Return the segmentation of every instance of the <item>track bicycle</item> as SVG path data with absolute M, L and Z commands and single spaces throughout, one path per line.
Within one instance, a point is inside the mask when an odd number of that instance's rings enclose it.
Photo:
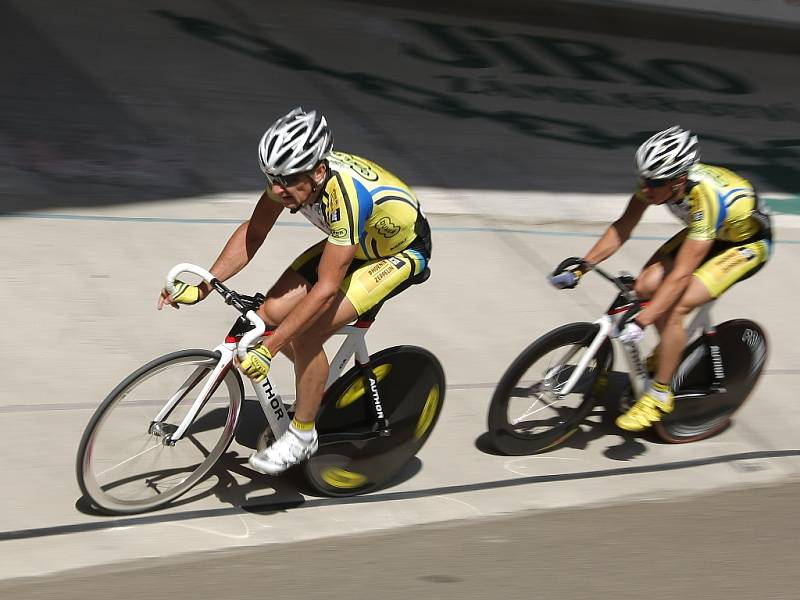
M 649 375 L 638 344 L 619 342 L 614 335 L 648 303 L 638 299 L 633 289 L 635 277 L 625 271 L 614 277 L 595 265 L 592 270 L 613 284 L 619 292 L 606 313 L 593 323 L 581 322 L 564 325 L 547 333 L 531 344 L 516 358 L 499 381 L 490 403 L 488 425 L 490 440 L 499 451 L 512 455 L 532 454 L 555 448 L 578 430 L 606 389 L 614 357 L 613 344 L 619 345 L 627 362 L 630 387 L 622 396 L 621 409 L 626 401 L 640 397 L 648 384 Z M 710 312 L 715 300 L 698 309 L 688 328 L 689 341 L 672 381 L 676 407 L 652 428 L 659 437 L 668 443 L 686 443 L 710 437 L 727 427 L 733 415 L 748 397 L 760 376 L 767 358 L 768 344 L 764 331 L 757 323 L 746 319 L 734 319 L 713 326 Z
M 205 478 L 228 448 L 234 437 L 244 396 L 243 379 L 234 364 L 234 356 L 243 359 L 249 346 L 271 333 L 255 311 L 266 298 L 261 294 L 249 296 L 232 291 L 201 267 L 184 262 L 172 268 L 167 277 L 167 290 L 174 290 L 174 282 L 181 273 L 192 273 L 209 282 L 224 300 L 241 313 L 223 342 L 212 350 L 194 349 L 164 354 L 133 372 L 111 391 L 92 416 L 80 441 L 76 464 L 78 482 L 85 498 L 102 511 L 114 514 L 134 514 L 159 508 L 175 500 Z M 426 349 L 410 345 L 394 346 L 370 355 L 364 339 L 383 302 L 334 334 L 346 338 L 332 360 L 329 378 L 316 423 L 319 437 L 319 451 L 301 465 L 306 479 L 314 492 L 331 496 L 348 496 L 365 493 L 384 485 L 404 467 L 426 442 L 441 412 L 445 395 L 445 380 L 441 363 Z M 291 411 L 268 378 L 260 383 L 251 383 L 269 426 L 259 440 L 260 449 L 285 432 L 291 420 Z M 422 283 L 429 274 L 427 268 L 408 283 Z M 343 372 L 353 356 L 355 366 Z

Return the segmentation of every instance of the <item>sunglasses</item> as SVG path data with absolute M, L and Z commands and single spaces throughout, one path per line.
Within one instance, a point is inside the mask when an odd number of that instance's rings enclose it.
M 664 187 L 672 181 L 671 179 L 653 179 L 641 178 L 640 182 L 643 187 L 653 188 L 657 188 Z
M 285 176 L 266 174 L 266 178 L 270 187 L 276 184 L 283 188 L 294 186 L 302 180 L 304 176 L 309 175 L 308 171 Z

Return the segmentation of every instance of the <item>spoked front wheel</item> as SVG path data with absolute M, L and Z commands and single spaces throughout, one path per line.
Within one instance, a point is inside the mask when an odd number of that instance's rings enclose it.
M 118 514 L 130 514 L 148 511 L 164 505 L 191 489 L 209 472 L 233 439 L 243 394 L 241 378 L 234 369 L 223 369 L 211 384 L 211 392 L 183 436 L 176 443 L 171 440 L 219 362 L 219 353 L 203 350 L 187 350 L 163 356 L 145 365 L 123 380 L 104 400 L 91 419 L 81 439 L 77 457 L 77 478 L 84 497 L 102 511 Z M 163 410 L 167 404 L 174 404 L 171 410 Z
M 533 454 L 555 447 L 577 431 L 582 421 L 587 417 L 597 397 L 605 388 L 613 356 L 610 342 L 604 341 L 568 395 L 562 395 L 562 390 L 599 330 L 599 326 L 589 323 L 573 323 L 556 329 L 544 335 L 525 349 L 510 366 L 498 383 L 490 404 L 488 426 L 490 440 L 499 451 L 511 455 Z
M 310 485 L 320 494 L 330 496 L 350 496 L 369 492 L 384 484 L 398 473 L 421 448 L 433 429 L 442 409 L 445 395 L 445 380 L 442 366 L 433 354 L 422 348 L 414 346 L 399 346 L 386 349 L 370 356 L 370 364 L 377 379 L 382 408 L 390 423 L 390 435 L 384 437 L 374 436 L 363 440 L 325 442 L 326 434 L 362 431 L 372 423 L 370 408 L 367 403 L 372 402 L 370 391 L 366 389 L 361 371 L 357 366 L 351 369 L 331 385 L 326 392 L 317 422 L 320 442 L 319 451 L 304 464 L 305 475 Z

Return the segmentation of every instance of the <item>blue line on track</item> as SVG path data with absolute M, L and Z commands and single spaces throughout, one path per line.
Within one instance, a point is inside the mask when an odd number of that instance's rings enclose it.
M 243 219 L 201 218 L 140 217 L 122 216 L 53 214 L 45 213 L 23 213 L 5 214 L 4 218 L 87 221 L 161 223 L 190 224 L 240 224 Z M 490 227 L 440 226 L 433 226 L 434 231 L 466 233 L 496 233 L 534 235 L 539 236 L 597 238 L 598 233 L 570 231 L 551 231 L 532 229 L 513 229 Z M 310 223 L 276 223 L 276 227 L 314 228 Z M 663 240 L 663 236 L 634 236 L 630 239 L 639 240 Z M 800 240 L 789 240 L 777 239 L 774 243 L 783 244 L 800 244 Z

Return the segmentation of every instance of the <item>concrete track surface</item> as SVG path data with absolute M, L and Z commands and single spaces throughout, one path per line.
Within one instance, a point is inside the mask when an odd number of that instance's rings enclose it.
M 570 510 L 532 511 L 508 517 L 449 522 L 387 532 L 256 548 L 229 550 L 178 558 L 140 560 L 112 568 L 96 567 L 29 580 L 0 582 L 0 596 L 30 600 L 63 599 L 101 600 L 106 598 L 133 599 L 156 592 L 164 597 L 247 599 L 264 596 L 299 595 L 310 599 L 382 597 L 386 600 L 452 598 L 481 599 L 498 596 L 506 598 L 567 598 L 574 600 L 603 598 L 668 600 L 678 597 L 747 600 L 754 598 L 794 600 L 800 591 L 794 570 L 800 555 L 797 542 L 800 527 L 795 516 L 800 486 L 797 482 L 778 487 L 759 487 L 674 500 Z
M 0 303 L 4 308 L 1 354 L 0 430 L 3 488 L 0 503 L 0 598 L 84 598 L 168 593 L 192 598 L 232 598 L 282 592 L 314 597 L 414 596 L 619 597 L 799 598 L 791 580 L 799 549 L 794 515 L 800 459 L 796 389 L 800 386 L 800 331 L 793 288 L 800 256 L 800 139 L 796 56 L 777 44 L 761 53 L 755 29 L 748 48 L 723 35 L 671 41 L 662 28 L 652 37 L 551 23 L 488 17 L 483 9 L 452 15 L 347 2 L 266 3 L 238 1 L 82 3 L 79 10 L 61 2 L 9 1 L 0 6 L 0 32 L 19 58 L 0 64 L 5 85 L 0 96 Z M 154 304 L 167 269 L 180 261 L 209 266 L 235 226 L 248 217 L 262 184 L 254 156 L 257 137 L 268 122 L 297 103 L 322 108 L 336 128 L 337 146 L 384 163 L 416 188 L 434 228 L 433 277 L 387 304 L 367 338 L 371 351 L 407 342 L 429 348 L 444 364 L 448 382 L 445 410 L 429 442 L 398 479 L 371 495 L 348 499 L 312 498 L 292 476 L 270 479 L 246 469 L 247 435 L 241 435 L 212 478 L 167 509 L 140 516 L 113 519 L 92 513 L 80 496 L 73 469 L 77 444 L 92 412 L 115 384 L 140 365 L 168 351 L 219 344 L 236 314 L 213 297 L 196 307 L 157 313 Z M 775 254 L 762 273 L 727 293 L 714 309 L 717 321 L 746 316 L 764 325 L 771 349 L 763 377 L 730 429 L 701 443 L 669 447 L 648 436 L 622 436 L 602 405 L 564 446 L 539 456 L 499 457 L 484 440 L 489 397 L 502 373 L 525 345 L 560 324 L 597 319 L 613 297 L 607 282 L 590 276 L 574 291 L 558 292 L 545 285 L 545 275 L 564 257 L 583 253 L 622 208 L 632 187 L 631 154 L 646 133 L 676 121 L 700 131 L 707 162 L 730 165 L 754 180 L 778 213 Z M 300 217 L 285 216 L 251 265 L 230 283 L 242 291 L 264 290 L 320 234 Z M 655 207 L 608 268 L 636 271 L 678 225 Z M 289 363 L 276 361 L 274 383 L 288 397 L 293 393 Z M 309 35 L 291 34 L 311 10 L 317 17 Z M 262 421 L 249 409 L 241 426 L 252 433 Z

